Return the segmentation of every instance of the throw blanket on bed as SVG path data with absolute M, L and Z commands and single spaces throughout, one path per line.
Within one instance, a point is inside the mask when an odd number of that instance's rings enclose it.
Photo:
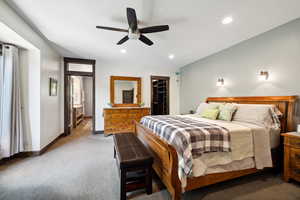
M 146 116 L 141 119 L 141 124 L 150 129 L 161 138 L 173 146 L 176 150 L 178 154 L 179 164 L 179 168 L 187 175 L 191 175 L 192 169 L 192 159 L 200 156 L 204 153 L 209 152 L 227 152 L 231 151 L 230 146 L 230 136 L 229 131 L 225 128 L 215 124 L 200 121 L 189 118 L 182 116 Z

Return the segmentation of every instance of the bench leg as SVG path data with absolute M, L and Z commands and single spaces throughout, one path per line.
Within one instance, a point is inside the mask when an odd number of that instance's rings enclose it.
M 120 200 L 126 200 L 126 171 L 125 169 L 121 169 L 120 184 Z
M 146 191 L 148 195 L 151 194 L 152 194 L 152 166 L 151 166 L 147 168 L 146 171 Z
M 114 158 L 116 158 L 116 150 L 114 145 Z

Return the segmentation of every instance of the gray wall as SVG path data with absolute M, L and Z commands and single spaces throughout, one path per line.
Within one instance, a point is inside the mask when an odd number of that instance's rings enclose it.
M 181 68 L 180 105 L 180 112 L 184 113 L 192 109 L 195 110 L 200 101 L 204 101 L 207 97 L 228 96 L 272 96 L 291 95 L 300 95 L 300 18 L 289 23 L 253 38 L 213 55 Z M 267 82 L 257 80 L 260 69 L 267 69 L 271 75 Z M 216 82 L 218 77 L 223 77 L 225 81 L 225 87 L 217 87 Z
M 50 143 L 63 132 L 63 113 L 61 107 L 63 104 L 63 99 L 61 93 L 56 96 L 49 96 L 49 79 L 50 77 L 58 79 L 59 87 L 61 87 L 63 83 L 63 79 L 61 79 L 61 57 L 49 44 L 47 40 L 29 26 L 20 15 L 7 5 L 6 1 L 0 0 L 0 22 L 14 31 L 14 34 L 10 35 L 9 39 L 14 40 L 12 43 L 19 45 L 17 40 L 20 38 L 25 41 L 39 51 L 28 51 L 29 56 L 35 58 L 30 60 L 25 71 L 29 69 L 29 73 L 27 79 L 29 87 L 28 100 L 29 104 L 27 108 L 24 109 L 30 113 L 29 122 L 30 134 L 32 138 L 32 142 L 31 146 L 27 147 L 26 150 L 31 151 L 38 151 Z M 3 37 L 3 32 L 0 32 L 0 37 Z M 28 56 L 28 55 L 21 55 L 24 62 L 24 56 Z M 22 61 L 20 65 L 24 64 Z

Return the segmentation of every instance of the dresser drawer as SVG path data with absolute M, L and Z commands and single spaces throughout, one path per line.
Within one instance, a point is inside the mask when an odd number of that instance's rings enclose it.
M 296 178 L 296 180 L 300 180 L 300 149 L 296 149 L 292 148 L 290 150 L 290 166 L 291 172 L 294 178 Z
M 138 113 L 129 113 L 128 116 L 129 119 L 136 119 L 138 115 Z
M 105 116 L 106 115 L 114 113 L 114 110 L 110 109 L 105 109 L 104 112 Z
M 300 182 L 300 136 L 298 133 L 293 132 L 289 133 L 282 134 L 284 137 L 284 175 L 283 177 L 285 181 L 289 181 L 289 179 L 293 179 Z
M 148 109 L 146 109 L 142 111 L 142 113 L 144 116 L 149 115 L 150 115 L 150 110 Z
M 149 115 L 150 111 L 150 108 L 129 108 L 127 109 L 123 108 L 117 109 L 119 108 L 115 108 L 113 109 L 105 109 L 104 112 L 104 133 L 106 134 L 123 133 L 130 132 L 134 132 L 135 130 L 135 126 L 134 121 L 135 121 L 139 122 L 142 117 L 146 115 Z
M 290 163 L 293 168 L 299 168 L 300 170 L 300 149 L 295 149 L 291 148 L 290 151 L 290 159 L 291 157 L 290 162 L 292 163 Z
M 299 148 L 300 150 L 300 137 L 285 137 L 285 144 L 290 146 L 294 148 Z
M 111 117 L 114 119 L 124 119 L 128 118 L 128 114 L 126 113 L 115 113 L 111 114 Z

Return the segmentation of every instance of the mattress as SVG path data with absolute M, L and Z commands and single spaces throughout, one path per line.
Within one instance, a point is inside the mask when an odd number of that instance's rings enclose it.
M 257 129 L 255 130 L 263 129 L 267 131 L 269 135 L 269 137 L 271 149 L 275 149 L 275 148 L 279 147 L 280 143 L 280 135 L 281 131 L 278 127 L 278 129 L 274 128 L 268 129 L 252 124 L 244 122 L 239 122 L 233 121 L 230 123 L 242 125 L 243 126 L 248 127 L 252 129 Z
M 266 143 L 265 147 L 272 148 L 276 148 L 279 144 L 280 134 L 280 130 L 270 129 L 272 130 L 266 130 L 266 128 L 262 127 L 252 124 L 240 122 L 231 122 L 216 120 L 211 120 L 202 118 L 197 115 L 189 115 L 185 117 L 189 117 L 203 121 L 207 121 L 213 123 L 215 123 L 226 128 L 230 131 L 231 141 L 231 152 L 219 152 L 205 153 L 199 158 L 193 160 L 193 177 L 203 176 L 208 174 L 225 172 L 252 168 L 256 166 L 255 157 L 257 153 L 255 154 L 255 141 L 258 143 L 257 141 L 254 136 L 255 134 L 260 135 L 266 135 L 270 143 L 263 141 Z M 183 189 L 186 184 L 186 178 L 183 174 L 179 174 L 182 184 Z M 258 148 L 258 144 L 256 144 L 256 148 Z
M 218 152 L 206 153 L 202 155 L 202 156 L 198 158 L 193 160 L 193 176 L 198 176 L 205 175 L 208 168 L 219 165 L 225 165 L 230 163 L 234 161 L 242 160 L 246 158 L 250 158 L 254 157 L 254 145 L 252 132 L 253 130 L 252 128 L 243 124 L 223 121 L 210 120 L 202 118 L 198 118 L 197 116 L 189 116 L 193 118 L 197 118 L 202 121 L 208 121 L 212 123 L 217 123 L 217 124 L 226 128 L 230 131 L 231 143 L 231 152 Z

